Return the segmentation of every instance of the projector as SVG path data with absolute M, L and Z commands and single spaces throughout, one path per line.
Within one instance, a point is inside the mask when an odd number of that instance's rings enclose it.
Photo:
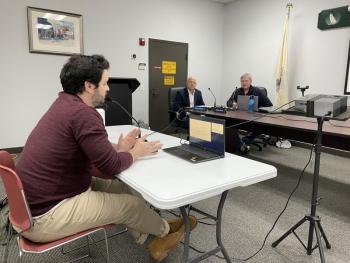
M 329 117 L 335 117 L 347 110 L 347 96 L 330 95 L 314 94 L 309 94 L 309 95 L 299 98 L 295 100 L 295 108 L 294 106 L 295 111 L 302 112 L 306 114 L 306 116 L 311 117 L 317 116 L 320 117 L 327 115 Z

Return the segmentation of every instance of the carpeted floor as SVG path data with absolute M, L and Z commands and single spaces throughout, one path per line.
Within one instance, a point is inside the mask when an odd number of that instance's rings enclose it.
M 266 234 L 284 205 L 289 194 L 296 183 L 300 172 L 306 163 L 310 150 L 296 147 L 286 150 L 269 146 L 261 152 L 252 150 L 247 157 L 273 164 L 279 169 L 277 178 L 244 188 L 237 188 L 230 191 L 224 208 L 223 221 L 223 241 L 231 257 L 238 258 L 232 262 L 240 262 L 239 258 L 246 258 L 256 251 L 261 245 Z M 349 158 L 323 153 L 321 157 L 321 172 L 319 193 L 322 198 L 317 210 L 322 219 L 322 225 L 332 246 L 331 250 L 325 249 L 326 262 L 343 263 L 350 262 L 350 171 Z M 270 263 L 279 262 L 320 262 L 319 254 L 317 249 L 309 257 L 296 238 L 292 235 L 279 244 L 278 248 L 272 248 L 271 244 L 294 224 L 310 211 L 310 202 L 312 186 L 312 163 L 284 214 L 280 219 L 267 241 L 264 249 L 248 262 L 266 262 Z M 109 238 L 111 262 L 151 262 L 144 247 L 136 245 L 128 234 Z M 209 249 L 215 246 L 215 227 L 199 224 L 191 235 L 191 244 L 201 250 Z M 73 257 L 82 255 L 83 250 L 62 256 L 59 249 L 42 256 L 32 255 L 25 255 L 25 262 L 64 262 L 69 260 Z M 214 214 L 219 200 L 218 196 L 195 204 L 198 208 Z M 178 246 L 164 262 L 180 262 L 182 247 Z M 17 262 L 17 249 L 14 241 L 12 240 L 8 262 Z M 80 262 L 104 262 L 102 257 L 93 246 L 92 251 L 93 257 Z M 305 224 L 296 231 L 306 243 L 309 225 Z M 224 260 L 214 257 L 210 257 L 202 262 L 224 262 Z M 101 241 L 98 245 L 104 254 L 104 245 Z M 191 257 L 199 254 L 191 250 Z M 170 216 L 167 212 L 163 212 L 163 216 Z M 78 241 L 74 246 L 82 244 Z M 95 235 L 95 240 L 101 237 Z M 4 250 L 0 248 L 1 256 Z M 0 197 L 2 189 L 0 184 Z

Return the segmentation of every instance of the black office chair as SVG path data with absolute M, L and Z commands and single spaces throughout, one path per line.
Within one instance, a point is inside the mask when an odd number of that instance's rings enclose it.
M 172 129 L 171 133 L 175 133 L 188 134 L 188 129 L 184 128 L 184 121 L 180 120 L 183 116 L 177 112 L 173 110 L 174 103 L 177 92 L 183 89 L 185 87 L 172 87 L 174 88 L 169 88 L 168 93 L 168 107 L 169 119 L 169 123 L 173 121 L 175 122 L 172 125 Z M 177 119 L 174 121 L 175 117 Z

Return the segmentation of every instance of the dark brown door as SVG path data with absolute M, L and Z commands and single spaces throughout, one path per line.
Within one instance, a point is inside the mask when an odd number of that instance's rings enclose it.
M 149 39 L 149 123 L 152 130 L 161 130 L 169 124 L 168 101 L 168 92 L 169 88 L 182 86 L 185 87 L 187 76 L 188 65 L 187 61 L 188 53 L 188 44 L 154 39 Z

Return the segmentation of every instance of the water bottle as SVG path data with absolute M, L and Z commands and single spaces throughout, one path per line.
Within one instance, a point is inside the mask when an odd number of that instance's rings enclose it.
M 253 95 L 249 97 L 248 104 L 248 112 L 254 112 L 255 100 Z

